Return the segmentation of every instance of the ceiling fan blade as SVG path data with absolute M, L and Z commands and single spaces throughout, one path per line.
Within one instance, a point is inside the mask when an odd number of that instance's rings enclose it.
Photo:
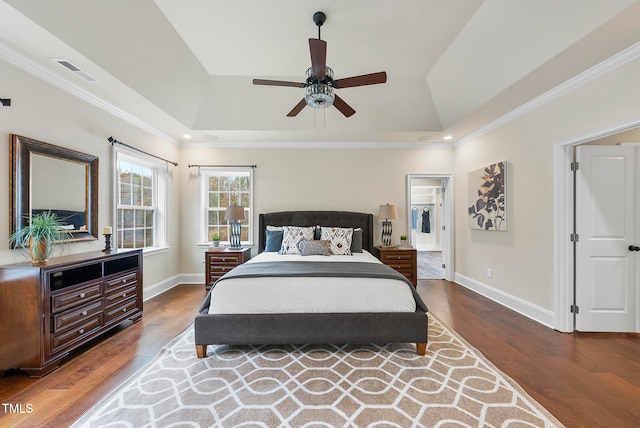
M 304 87 L 304 83 L 293 82 L 283 81 L 271 80 L 257 79 L 253 79 L 253 84 L 256 85 L 280 86 L 297 87 L 302 88 Z
M 287 117 L 294 117 L 306 106 L 306 102 L 304 98 L 287 114 Z
M 316 39 L 310 38 L 309 43 L 311 59 L 313 75 L 321 79 L 325 77 L 326 73 L 326 52 L 327 46 L 326 42 L 320 39 Z
M 340 79 L 335 80 L 333 83 L 334 88 L 344 88 L 377 84 L 385 83 L 387 79 L 386 72 L 378 72 L 369 74 Z
M 338 96 L 334 94 L 334 101 L 333 105 L 346 117 L 349 117 L 353 115 L 356 111 L 352 108 L 343 100 Z

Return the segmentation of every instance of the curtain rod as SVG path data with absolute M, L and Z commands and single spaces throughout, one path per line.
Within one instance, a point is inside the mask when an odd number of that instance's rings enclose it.
M 178 163 L 177 162 L 173 162 L 158 156 L 152 154 L 122 142 L 117 140 L 110 136 L 108 140 L 112 145 L 117 144 L 122 145 L 130 149 L 161 160 L 167 163 L 170 163 L 177 167 Z
M 201 167 L 208 167 L 212 168 L 216 167 L 233 168 L 243 167 L 244 168 L 248 167 L 253 168 L 257 168 L 257 165 L 210 165 L 187 164 L 189 168 L 196 167 L 200 168 Z

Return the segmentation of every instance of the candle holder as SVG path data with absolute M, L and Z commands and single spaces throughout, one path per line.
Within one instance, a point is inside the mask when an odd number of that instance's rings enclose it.
M 104 234 L 105 240 L 105 247 L 103 251 L 104 252 L 109 253 L 112 251 L 111 242 L 111 238 L 112 234 Z

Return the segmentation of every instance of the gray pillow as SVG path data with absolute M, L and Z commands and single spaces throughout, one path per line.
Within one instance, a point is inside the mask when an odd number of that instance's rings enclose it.
M 363 251 L 362 245 L 363 237 L 363 233 L 362 228 L 355 228 L 353 231 L 351 247 L 351 252 L 354 253 L 362 253 Z
M 320 255 L 329 256 L 331 253 L 330 249 L 331 241 L 327 240 L 312 240 L 304 239 L 300 241 L 299 246 L 300 254 L 303 256 L 316 255 Z

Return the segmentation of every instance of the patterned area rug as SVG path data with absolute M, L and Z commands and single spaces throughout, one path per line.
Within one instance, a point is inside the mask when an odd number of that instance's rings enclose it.
M 465 427 L 554 427 L 562 425 L 517 385 L 456 334 L 430 314 L 429 339 L 426 357 L 417 356 L 413 344 L 321 346 L 209 346 L 207 358 L 196 359 L 192 327 L 184 332 L 165 348 L 154 361 L 123 384 L 76 422 L 73 427 L 184 427 Z

